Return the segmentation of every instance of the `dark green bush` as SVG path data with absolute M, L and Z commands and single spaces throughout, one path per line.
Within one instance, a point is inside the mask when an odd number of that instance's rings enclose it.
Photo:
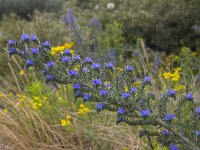
M 81 20 L 84 24 L 85 19 L 89 18 L 96 17 L 105 23 L 109 22 L 118 21 L 123 24 L 123 33 L 128 43 L 133 43 L 138 36 L 144 38 L 146 45 L 156 50 L 164 50 L 168 52 L 179 50 L 181 46 L 186 46 L 195 49 L 200 47 L 200 35 L 199 31 L 200 25 L 200 5 L 199 0 L 173 0 L 169 1 L 163 0 L 117 0 L 113 1 L 101 0 L 87 1 L 83 2 L 82 0 L 69 0 L 64 7 L 64 13 L 68 8 L 73 8 L 76 13 L 75 15 L 81 18 L 77 20 Z M 109 9 L 107 4 L 112 2 L 114 4 L 114 8 Z
M 4 14 L 12 13 L 13 12 L 22 17 L 28 17 L 28 15 L 32 14 L 34 11 L 36 9 L 40 11 L 44 11 L 57 12 L 60 10 L 62 5 L 65 1 L 65 0 L 31 0 L 0 0 L 0 18 Z

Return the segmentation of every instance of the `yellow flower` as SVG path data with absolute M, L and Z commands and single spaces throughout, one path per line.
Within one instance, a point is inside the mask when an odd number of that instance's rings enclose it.
M 80 108 L 84 108 L 85 107 L 84 104 L 80 104 Z
M 80 65 L 75 65 L 74 68 L 74 70 L 78 71 L 80 67 Z
M 123 70 L 123 68 L 118 67 L 117 70 L 118 72 L 122 72 Z
M 64 53 L 62 52 L 66 49 L 72 49 L 73 45 L 74 47 L 74 42 L 70 42 L 68 43 L 64 43 L 64 44 L 60 46 L 52 47 L 50 54 L 53 56 L 57 54 L 58 53 Z M 70 52 L 73 53 L 73 51 Z
M 64 119 L 61 120 L 61 125 L 64 126 L 68 125 L 67 124 L 67 121 Z
M 133 83 L 133 86 L 139 86 L 141 83 L 141 81 L 137 81 Z
M 80 115 L 84 114 L 84 110 L 83 109 L 79 109 L 78 114 Z
M 6 113 L 9 111 L 7 109 L 3 109 L 3 112 Z
M 124 88 L 125 92 L 128 92 L 129 91 L 128 86 L 125 86 Z
M 78 113 L 80 115 L 82 115 L 86 113 L 90 112 L 90 109 L 83 104 L 80 104 L 80 107 Z
M 197 52 L 192 52 L 193 57 L 194 56 L 197 56 Z
M 185 90 L 185 86 L 183 85 L 176 85 L 175 84 L 174 89 L 176 92 L 180 91 Z
M 24 76 L 25 75 L 25 71 L 24 70 L 20 70 L 19 74 L 21 75 L 19 76 Z
M 85 113 L 90 112 L 90 109 L 88 107 L 84 107 L 83 109 Z
M 171 73 L 169 72 L 164 72 L 163 75 L 164 79 L 169 79 L 171 77 Z
M 69 115 L 67 115 L 66 119 L 69 120 L 71 120 L 71 116 Z
M 39 108 L 38 104 L 36 103 L 32 103 L 32 107 L 34 110 L 38 110 Z
M 128 147 L 124 147 L 123 150 L 129 150 L 129 148 Z

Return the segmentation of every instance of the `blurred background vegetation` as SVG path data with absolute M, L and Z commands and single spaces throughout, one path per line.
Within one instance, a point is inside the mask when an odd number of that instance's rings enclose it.
M 11 39 L 18 41 L 23 33 L 32 34 L 36 34 L 42 42 L 48 40 L 54 49 L 58 49 L 64 45 L 72 43 L 71 49 L 85 57 L 89 55 L 97 62 L 107 61 L 111 61 L 117 66 L 121 67 L 126 64 L 130 64 L 134 65 L 135 75 L 139 78 L 147 74 L 151 76 L 154 84 L 153 89 L 158 97 L 163 92 L 170 88 L 175 89 L 177 93 L 188 91 L 194 92 L 194 97 L 199 100 L 200 94 L 198 91 L 200 84 L 200 4 L 199 0 L 172 0 L 168 1 L 164 0 L 44 0 L 0 0 L 0 107 L 3 103 L 10 116 L 0 110 L 0 129 L 6 129 L 0 133 L 0 139 L 12 147 L 14 143 L 21 148 L 34 145 L 43 149 L 60 149 L 63 145 L 71 149 L 119 149 L 128 150 L 132 148 L 139 149 L 147 148 L 146 139 L 139 140 L 134 128 L 124 125 L 116 128 L 114 118 L 116 114 L 106 112 L 96 115 L 94 103 L 85 105 L 90 108 L 91 112 L 82 117 L 77 112 L 80 108 L 80 103 L 74 103 L 72 87 L 61 87 L 57 90 L 50 90 L 42 83 L 41 74 L 34 70 L 28 71 L 24 70 L 21 60 L 16 57 L 10 59 L 8 53 L 5 49 L 7 41 Z M 62 128 L 59 121 L 69 113 L 72 117 L 72 126 L 68 128 Z M 36 110 L 32 107 L 35 95 L 39 97 L 43 100 L 45 95 L 48 99 L 42 103 L 41 109 Z M 75 141 L 71 146 L 67 140 Z M 16 115 L 24 117 L 21 121 Z M 174 75 L 179 80 L 173 81 Z M 166 72 L 170 77 L 163 76 Z M 22 103 L 24 107 L 17 108 Z M 16 135 L 19 139 L 19 141 L 15 138 Z M 20 141 L 24 142 L 17 145 Z M 28 129 L 36 132 L 30 132 Z

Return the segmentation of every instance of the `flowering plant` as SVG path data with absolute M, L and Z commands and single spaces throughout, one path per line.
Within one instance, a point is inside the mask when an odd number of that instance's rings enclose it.
M 152 149 L 154 148 L 151 141 L 153 137 L 164 146 L 169 147 L 173 150 L 176 150 L 180 148 L 190 150 L 200 150 L 200 107 L 194 102 L 192 93 L 188 93 L 179 100 L 177 100 L 176 92 L 172 89 L 169 90 L 159 98 L 156 97 L 151 88 L 152 82 L 151 78 L 147 76 L 142 79 L 138 79 L 134 77 L 133 65 L 125 66 L 123 70 L 119 72 L 112 62 L 108 62 L 103 64 L 94 63 L 92 59 L 88 57 L 83 59 L 78 55 L 73 55 L 67 48 L 64 52 L 57 55 L 57 60 L 53 62 L 51 56 L 51 47 L 49 42 L 47 41 L 40 43 L 39 39 L 34 35 L 23 34 L 20 41 L 9 40 L 7 46 L 10 56 L 16 54 L 23 58 L 25 64 L 25 68 L 28 68 L 32 66 L 36 68 L 36 70 L 41 71 L 46 80 L 47 84 L 52 83 L 53 85 L 60 84 L 73 84 L 75 100 L 81 99 L 84 103 L 86 101 L 93 102 L 97 102 L 97 112 L 104 110 L 117 111 L 116 123 L 118 124 L 123 122 L 131 126 L 141 126 L 140 136 L 147 136 L 149 142 Z M 140 80 L 141 84 L 134 84 Z

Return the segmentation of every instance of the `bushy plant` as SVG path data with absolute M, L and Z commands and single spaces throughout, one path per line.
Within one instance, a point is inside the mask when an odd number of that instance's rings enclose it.
M 75 100 L 81 99 L 84 102 L 88 101 L 91 102 L 97 102 L 97 112 L 104 110 L 117 111 L 116 123 L 118 124 L 123 122 L 131 126 L 142 126 L 140 133 L 141 137 L 146 136 L 152 149 L 154 148 L 152 144 L 152 139 L 157 141 L 164 147 L 169 147 L 173 150 L 181 149 L 190 150 L 198 150 L 200 146 L 200 126 L 199 122 L 200 112 L 199 103 L 194 100 L 193 94 L 189 91 L 181 96 L 177 95 L 173 88 L 163 92 L 163 94 L 157 97 L 151 87 L 153 83 L 150 77 L 146 76 L 142 80 L 134 76 L 133 66 L 129 65 L 120 70 L 115 67 L 112 62 L 102 63 L 104 64 L 95 63 L 92 59 L 88 57 L 82 60 L 81 55 L 72 55 L 70 50 L 65 50 L 64 53 L 59 55 L 56 61 L 52 62 L 50 55 L 51 47 L 48 41 L 43 42 L 41 43 L 38 38 L 34 35 L 23 34 L 20 41 L 9 40 L 7 49 L 8 48 L 10 56 L 16 54 L 20 56 L 25 63 L 25 68 L 28 68 L 33 65 L 37 70 L 42 72 L 46 80 L 46 83 L 59 84 L 73 84 Z
M 83 3 L 82 0 L 69 0 L 63 8 L 64 13 L 69 8 L 73 8 L 77 15 L 79 21 L 80 19 L 84 23 L 85 18 L 83 17 L 90 18 L 95 17 L 100 19 L 103 23 L 107 23 L 117 21 L 122 23 L 122 27 L 123 33 L 128 43 L 133 43 L 138 36 L 143 38 L 148 46 L 155 50 L 170 52 L 179 50 L 183 46 L 189 47 L 193 50 L 199 47 L 199 38 L 200 14 L 199 10 L 200 6 L 198 0 L 193 0 L 189 1 L 185 0 L 174 0 L 170 1 L 158 0 L 153 0 L 149 1 L 143 0 L 117 0 L 113 1 L 101 0 L 90 1 L 89 3 Z
M 65 23 L 67 23 L 69 30 L 71 33 L 71 39 L 75 42 L 76 52 L 77 52 L 83 55 L 88 55 L 94 58 L 111 59 L 115 59 L 117 62 L 116 57 L 123 53 L 122 49 L 121 51 L 122 45 L 123 45 L 125 40 L 122 37 L 121 25 L 120 23 L 115 21 L 115 22 L 108 24 L 104 25 L 101 21 L 95 18 L 88 20 L 87 24 L 80 23 L 80 25 L 78 22 L 74 14 L 74 10 L 70 9 L 69 9 L 64 19 Z
M 63 0 L 59 0 L 55 1 L 51 0 L 41 1 L 42 0 L 37 0 L 31 1 L 33 0 L 0 0 L 0 18 L 1 18 L 3 14 L 15 13 L 20 16 L 24 18 L 26 18 L 31 17 L 28 15 L 32 15 L 32 14 L 35 10 L 36 9 L 40 11 L 56 12 L 60 11 L 61 8 L 63 3 L 66 2 Z

